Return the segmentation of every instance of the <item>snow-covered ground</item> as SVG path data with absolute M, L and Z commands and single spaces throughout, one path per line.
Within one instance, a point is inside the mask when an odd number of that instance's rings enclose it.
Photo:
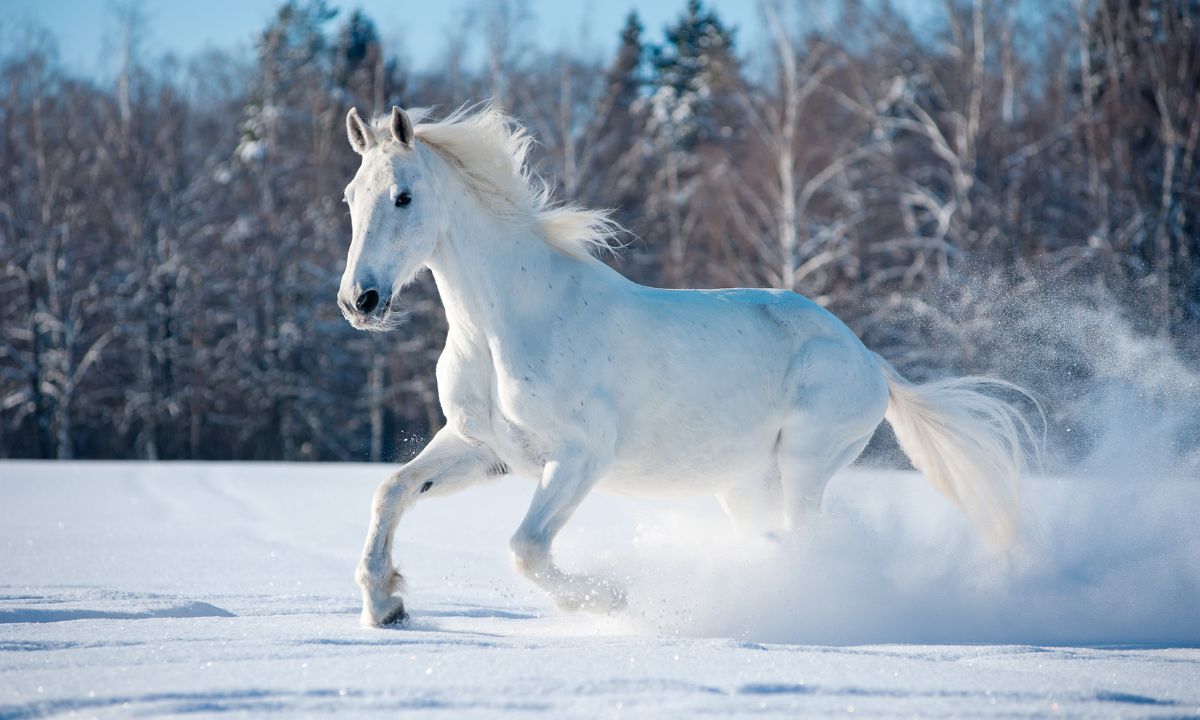
M 821 527 L 805 545 L 735 538 L 713 500 L 652 504 L 601 495 L 589 498 L 557 544 L 564 565 L 617 578 L 629 589 L 630 608 L 618 616 L 564 615 L 510 570 L 505 542 L 523 514 L 531 486 L 514 479 L 421 504 L 402 522 L 397 541 L 413 619 L 403 628 L 372 630 L 357 626 L 358 596 L 352 581 L 373 487 L 388 469 L 366 465 L 54 463 L 0 462 L 0 718 L 69 714 L 88 717 L 294 713 L 306 715 L 493 717 L 679 717 L 713 714 L 796 717 L 855 714 L 921 716 L 1200 716 L 1200 486 L 1193 480 L 1130 484 L 1075 480 L 1036 480 L 1026 493 L 1033 516 L 1027 544 L 1004 563 L 985 556 L 962 520 L 914 474 L 855 470 L 833 480 Z

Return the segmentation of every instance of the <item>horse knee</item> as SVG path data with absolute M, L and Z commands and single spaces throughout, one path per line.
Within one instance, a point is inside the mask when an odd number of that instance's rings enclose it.
M 393 473 L 376 488 L 373 498 L 373 507 L 377 512 L 385 509 L 392 508 L 418 494 L 420 482 L 418 482 L 411 472 L 406 472 L 406 468 L 402 468 Z

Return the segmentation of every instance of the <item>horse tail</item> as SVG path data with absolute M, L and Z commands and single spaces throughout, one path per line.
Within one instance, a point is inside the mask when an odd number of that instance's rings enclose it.
M 1041 413 L 1040 406 L 1025 390 L 1009 382 L 982 377 L 949 378 L 919 385 L 908 382 L 888 363 L 880 358 L 889 393 L 889 404 L 885 416 L 912 465 L 923 473 L 934 488 L 958 507 L 977 528 L 990 548 L 999 552 L 1010 547 L 1018 528 L 1021 477 L 1027 468 L 1030 452 L 1036 454 L 1038 445 L 1031 425 L 1018 408 L 986 392 L 999 390 L 1018 393 L 1030 399 Z

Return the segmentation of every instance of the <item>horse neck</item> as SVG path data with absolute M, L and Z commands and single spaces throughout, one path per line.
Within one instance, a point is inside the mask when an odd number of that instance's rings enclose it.
M 473 341 L 489 344 L 497 338 L 513 332 L 533 332 L 553 315 L 568 290 L 565 277 L 574 272 L 586 272 L 589 264 L 569 258 L 553 249 L 526 224 L 497 220 L 482 209 L 474 198 L 464 194 L 448 208 L 444 227 L 450 228 L 439 237 L 438 245 L 427 263 L 437 284 L 452 332 Z

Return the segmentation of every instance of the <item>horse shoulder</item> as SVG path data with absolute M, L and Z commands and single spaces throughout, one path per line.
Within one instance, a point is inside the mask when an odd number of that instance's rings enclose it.
M 492 398 L 490 361 L 485 349 L 477 348 L 458 339 L 452 333 L 447 339 L 446 346 L 437 362 L 436 375 L 439 400 L 448 425 L 464 438 L 477 443 L 487 443 L 492 434 L 490 424 Z

